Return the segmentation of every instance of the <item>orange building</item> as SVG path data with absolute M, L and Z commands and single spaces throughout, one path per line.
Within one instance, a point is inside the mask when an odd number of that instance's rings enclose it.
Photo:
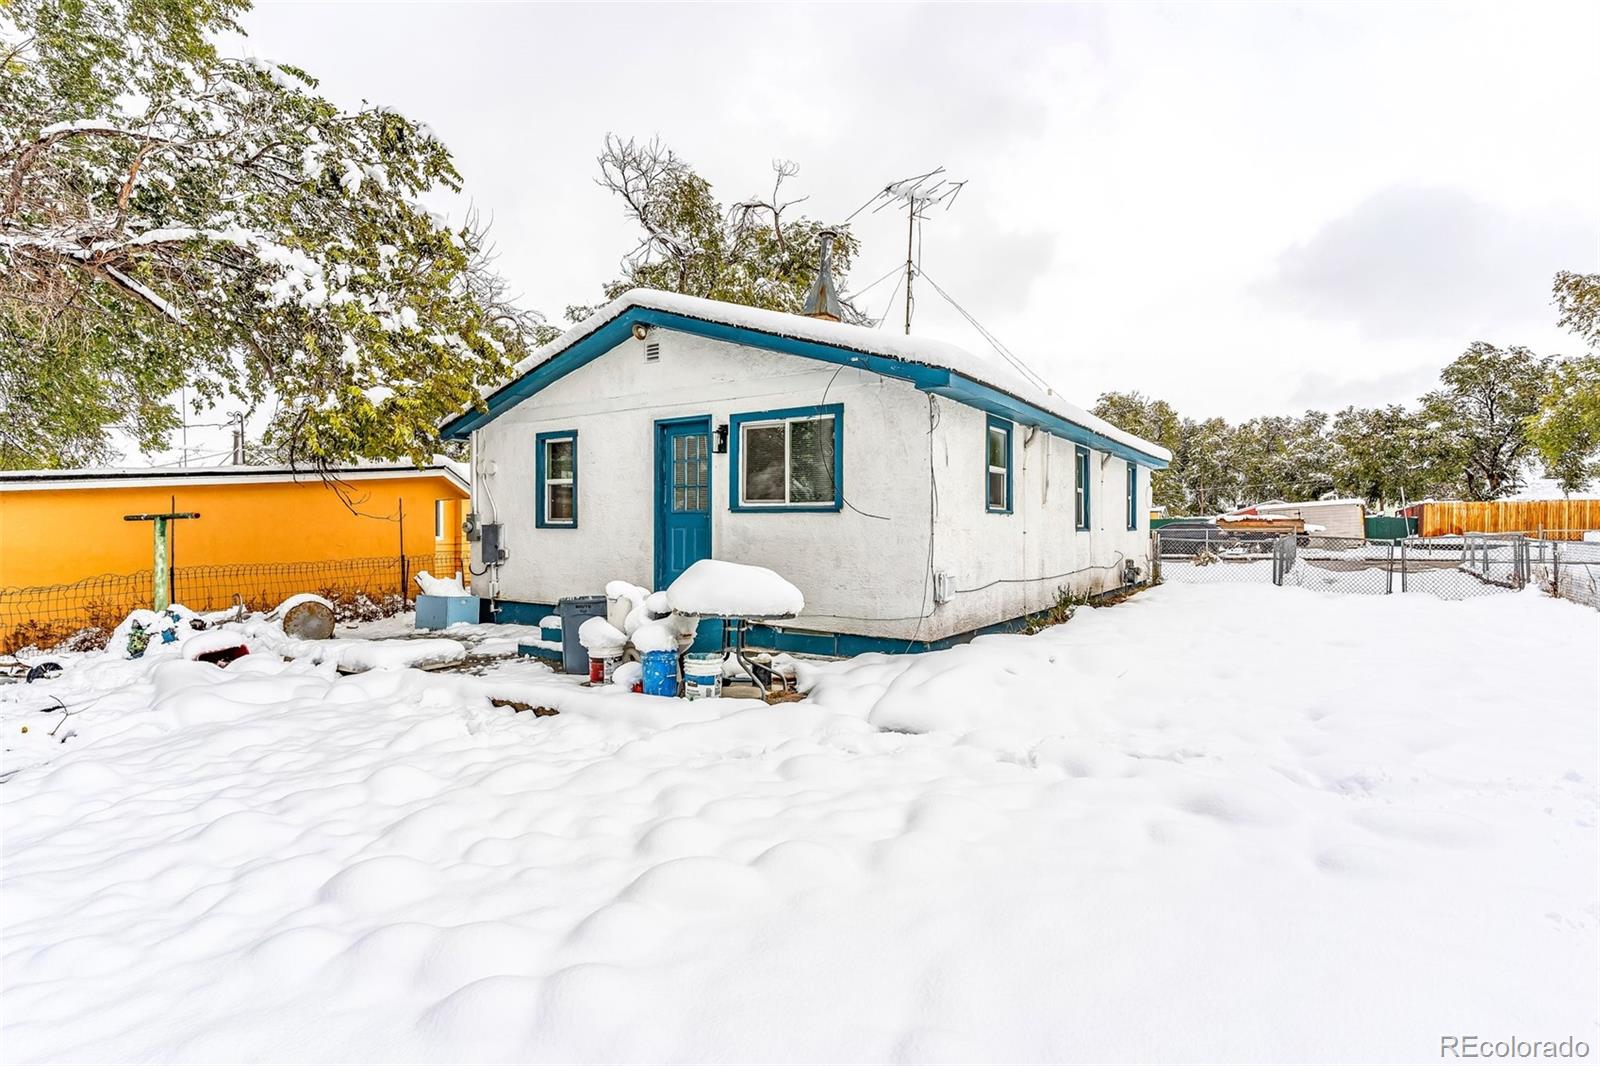
M 0 630 L 33 624 L 54 630 L 91 608 L 95 625 L 148 603 L 153 554 L 152 522 L 124 520 L 127 515 L 193 511 L 199 517 L 170 522 L 168 564 L 174 600 L 196 609 L 218 609 L 238 599 L 256 608 L 276 595 L 308 590 L 346 595 L 400 592 L 417 569 L 465 570 L 462 525 L 470 490 L 460 475 L 447 466 L 414 467 L 396 464 L 341 468 L 324 477 L 282 467 L 209 467 L 0 472 Z M 18 642 L 0 631 L 0 647 Z M 38 591 L 79 584 L 76 591 Z

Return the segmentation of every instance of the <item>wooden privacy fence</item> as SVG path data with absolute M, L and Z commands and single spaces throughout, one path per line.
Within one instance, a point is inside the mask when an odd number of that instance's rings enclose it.
M 1473 533 L 1542 533 L 1546 539 L 1582 540 L 1583 531 L 1600 529 L 1600 500 L 1568 500 L 1465 502 L 1428 502 L 1421 505 L 1420 535 L 1425 538 Z

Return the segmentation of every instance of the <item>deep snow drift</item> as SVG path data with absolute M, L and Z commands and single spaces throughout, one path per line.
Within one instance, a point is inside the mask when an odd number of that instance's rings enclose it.
M 49 728 L 59 717 L 23 708 L 99 694 L 54 762 L 21 770 L 0 788 L 3 1045 L 7 1060 L 114 1060 L 1411 1061 L 1436 1059 L 1442 1034 L 1597 1040 L 1596 719 L 1600 706 L 1600 613 L 1529 592 L 1450 604 L 1426 596 L 1342 597 L 1268 586 L 1166 586 L 1033 637 L 990 638 L 950 652 L 803 668 L 810 701 L 773 707 L 737 700 L 672 701 L 584 689 L 525 667 L 473 678 L 394 669 L 341 678 L 330 663 L 83 662 L 59 680 L 0 690 L 0 729 Z M 488 705 L 487 695 L 508 693 L 563 713 L 541 718 Z

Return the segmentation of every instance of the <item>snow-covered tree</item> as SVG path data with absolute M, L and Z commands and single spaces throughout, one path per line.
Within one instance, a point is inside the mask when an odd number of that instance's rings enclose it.
M 1540 452 L 1547 475 L 1555 479 L 1564 493 L 1582 492 L 1593 480 L 1600 479 L 1600 353 L 1555 362 L 1550 368 L 1547 387 L 1538 413 L 1530 421 L 1527 435 Z
M 1472 500 L 1494 500 L 1510 495 L 1522 486 L 1528 456 L 1532 446 L 1526 429 L 1531 418 L 1538 413 L 1549 361 L 1518 345 L 1503 349 L 1484 342 L 1475 342 L 1440 373 L 1443 388 L 1423 397 L 1422 414 L 1429 424 L 1438 426 L 1458 458 L 1463 497 Z
M 1330 431 L 1335 489 L 1339 495 L 1363 498 L 1372 506 L 1383 507 L 1426 498 L 1453 496 L 1460 491 L 1460 457 L 1445 428 L 1425 415 L 1397 403 L 1373 409 L 1348 407 L 1335 414 Z
M 1555 275 L 1554 300 L 1560 311 L 1559 324 L 1572 329 L 1591 350 L 1590 354 L 1551 363 L 1539 412 L 1529 421 L 1528 435 L 1540 453 L 1547 475 L 1555 479 L 1564 493 L 1582 491 L 1591 481 L 1600 479 L 1600 274 L 1583 275 L 1565 271 Z
M 1182 477 L 1180 446 L 1182 421 L 1174 408 L 1164 400 L 1148 398 L 1138 391 L 1130 392 L 1106 392 L 1098 398 L 1092 413 L 1127 432 L 1133 433 L 1168 449 L 1175 457 L 1167 469 L 1154 472 L 1151 478 L 1152 501 L 1155 506 L 1165 507 L 1173 514 L 1187 513 L 1188 503 Z
M 769 195 L 753 195 L 726 208 L 716 197 L 709 182 L 657 139 L 645 143 L 610 135 L 599 158 L 599 184 L 621 199 L 626 216 L 640 229 L 637 243 L 621 258 L 622 275 L 604 287 L 608 301 L 633 287 L 647 287 L 791 313 L 799 313 L 818 267 L 823 222 L 790 213 L 805 197 L 785 199 L 784 184 L 799 171 L 792 161 L 774 161 L 774 183 Z M 846 231 L 833 243 L 831 263 L 835 282 L 842 286 L 858 247 L 858 241 Z M 593 307 L 569 307 L 568 316 L 576 320 L 586 317 Z M 855 308 L 845 305 L 847 320 L 863 321 Z
M 484 235 L 473 225 L 452 228 L 420 202 L 429 191 L 459 187 L 449 151 L 427 127 L 380 106 L 344 111 L 317 94 L 315 79 L 295 67 L 221 56 L 211 38 L 232 29 L 243 0 L 5 0 L 0 6 L 0 399 L 0 467 L 73 465 L 108 458 L 114 427 L 147 448 L 158 447 L 178 420 L 173 393 L 186 384 L 201 407 L 234 395 L 249 405 L 274 404 L 268 443 L 290 460 L 322 465 L 364 456 L 426 458 L 436 449 L 438 422 L 476 400 L 479 386 L 497 381 L 534 336 L 539 320 L 511 305 L 488 265 Z

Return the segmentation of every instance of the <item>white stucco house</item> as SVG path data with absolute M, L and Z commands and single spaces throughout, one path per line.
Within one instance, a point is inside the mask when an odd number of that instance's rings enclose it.
M 1142 581 L 1149 573 L 1150 472 L 1168 465 L 1169 452 L 1086 413 L 1008 364 L 942 342 L 830 321 L 830 294 L 824 292 L 817 318 L 647 290 L 626 293 L 518 365 L 514 378 L 444 427 L 446 437 L 472 441 L 472 510 L 489 535 L 473 544 L 474 590 L 490 590 L 498 620 L 536 622 L 561 597 L 600 593 L 615 578 L 660 590 L 700 557 L 771 566 L 804 591 L 806 611 L 792 623 L 755 629 L 751 644 L 822 653 L 924 649 L 1010 625 L 1054 602 L 1061 587 L 1091 594 Z M 484 558 L 484 544 L 497 545 L 504 558 Z

